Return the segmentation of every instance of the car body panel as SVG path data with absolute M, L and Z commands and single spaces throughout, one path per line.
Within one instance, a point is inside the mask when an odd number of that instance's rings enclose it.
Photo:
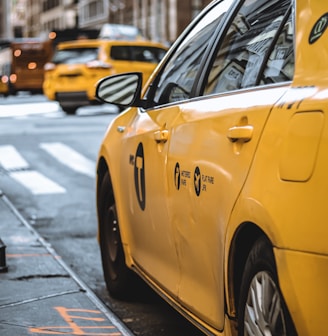
M 326 313 L 328 308 L 328 304 L 326 290 L 326 286 L 328 279 L 328 257 L 325 255 L 316 255 L 316 254 L 284 249 L 275 249 L 275 253 L 278 271 L 285 276 L 280 280 L 280 285 L 283 292 L 296 325 L 298 325 L 299 335 L 323 335 L 327 333 Z M 313 284 L 316 284 L 316 289 L 313 288 Z
M 328 293 L 326 286 L 328 275 L 327 259 L 328 255 L 326 201 L 328 161 L 328 125 L 326 120 L 328 102 L 327 77 L 328 68 L 327 21 L 328 5 L 316 0 L 297 0 L 292 2 L 295 17 L 295 72 L 292 80 L 206 96 L 200 96 L 147 109 L 132 107 L 121 114 L 109 128 L 99 153 L 99 160 L 105 160 L 113 180 L 127 264 L 134 268 L 174 306 L 206 329 L 208 334 L 235 334 L 230 319 L 236 319 L 240 280 L 237 267 L 244 267 L 243 258 L 238 259 L 238 241 L 251 242 L 254 238 L 250 233 L 259 232 L 269 238 L 273 247 L 279 285 L 298 335 L 323 335 L 328 333 L 325 317 L 327 311 Z M 135 163 L 140 142 L 143 149 L 142 157 L 145 170 L 145 188 L 139 199 L 136 190 Z M 167 55 L 149 81 L 155 84 L 163 66 L 169 61 Z M 147 200 L 143 209 L 138 201 Z
M 248 90 L 243 92 L 201 99 L 191 103 L 181 104 L 181 115 L 176 120 L 172 129 L 168 128 L 170 136 L 168 160 L 162 175 L 168 176 L 168 193 L 166 197 L 170 203 L 170 221 L 175 230 L 181 276 L 179 288 L 179 299 L 184 306 L 193 311 L 204 320 L 218 329 L 223 329 L 224 299 L 223 271 L 224 267 L 224 239 L 226 228 L 232 209 L 246 178 L 262 130 L 270 113 L 271 108 L 286 91 L 286 86 L 272 89 Z M 239 131 L 249 127 L 248 139 L 238 139 Z M 180 172 L 177 171 L 177 164 Z
M 5 95 L 5 96 L 9 94 L 9 86 L 7 80 L 8 77 L 5 78 L 5 76 L 1 76 L 0 79 L 0 94 Z
M 173 296 L 177 296 L 178 276 L 178 263 L 173 228 L 170 221 L 166 202 L 160 196 L 167 193 L 166 178 L 160 169 L 167 159 L 166 150 L 167 144 L 158 144 L 155 138 L 155 134 L 166 122 L 168 127 L 174 121 L 179 111 L 172 109 L 150 114 L 138 113 L 133 122 L 129 124 L 125 131 L 121 136 L 121 142 L 122 154 L 120 160 L 121 185 L 122 189 L 121 196 L 128 201 L 124 204 L 127 222 L 133 221 L 134 225 L 130 227 L 131 237 L 129 244 L 134 261 L 147 273 L 152 274 Z M 152 226 L 147 226 L 149 217 L 152 218 Z M 157 264 L 156 270 L 152 267 Z

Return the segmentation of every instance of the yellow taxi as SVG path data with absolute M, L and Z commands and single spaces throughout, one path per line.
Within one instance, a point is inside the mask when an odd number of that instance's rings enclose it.
M 98 83 L 96 95 L 104 101 L 126 108 L 109 126 L 100 148 L 97 166 L 97 204 L 100 246 L 105 279 L 109 292 L 113 297 L 122 298 L 135 290 L 134 281 L 141 277 L 176 309 L 208 335 L 328 335 L 327 313 L 328 309 L 328 217 L 327 213 L 328 169 L 328 48 L 328 2 L 313 0 L 215 0 L 194 20 L 170 49 L 151 77 L 149 83 L 142 90 L 142 75 L 137 72 L 104 78 Z
M 69 114 L 74 114 L 79 107 L 99 102 L 95 99 L 95 85 L 99 79 L 106 76 L 129 71 L 141 71 L 144 75 L 144 81 L 146 81 L 164 55 L 167 50 L 165 46 L 159 43 L 148 41 L 80 40 L 59 43 L 51 61 L 45 65 L 45 78 L 43 84 L 43 92 L 48 99 L 58 101 L 63 110 Z
M 0 75 L 0 95 L 8 96 L 9 95 L 9 91 L 8 76 L 4 75 Z

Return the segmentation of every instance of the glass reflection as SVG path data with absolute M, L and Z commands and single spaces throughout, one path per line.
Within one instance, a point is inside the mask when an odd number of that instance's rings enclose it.
M 132 74 L 123 75 L 110 77 L 109 77 L 104 80 L 99 84 L 97 92 L 98 97 L 104 101 L 104 102 L 121 105 L 127 105 L 131 104 L 135 96 L 138 86 L 138 75 Z

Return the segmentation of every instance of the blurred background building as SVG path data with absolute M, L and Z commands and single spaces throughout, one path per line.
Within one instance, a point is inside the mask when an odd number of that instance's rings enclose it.
M 35 37 L 46 36 L 51 31 L 55 29 L 80 28 L 91 29 L 100 29 L 104 23 L 116 23 L 133 25 L 139 28 L 142 33 L 149 39 L 166 43 L 172 43 L 193 18 L 211 1 L 209 0 L 189 0 L 185 1 L 173 0 L 2 0 L 0 3 L 0 38 L 23 37 Z
M 0 38 L 2 39 L 9 38 L 13 37 L 14 34 L 12 29 L 11 20 L 11 0 L 2 0 L 0 4 Z

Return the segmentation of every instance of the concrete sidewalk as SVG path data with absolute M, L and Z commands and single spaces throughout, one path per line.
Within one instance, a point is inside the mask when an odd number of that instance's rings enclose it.
M 95 295 L 62 260 L 48 243 L 44 241 L 21 215 L 6 196 L 0 190 L 0 238 L 3 244 L 0 243 L 0 336 L 49 335 L 109 335 L 114 336 L 118 335 L 131 336 L 133 335 L 119 320 Z M 5 254 L 5 260 L 1 260 L 3 253 Z

